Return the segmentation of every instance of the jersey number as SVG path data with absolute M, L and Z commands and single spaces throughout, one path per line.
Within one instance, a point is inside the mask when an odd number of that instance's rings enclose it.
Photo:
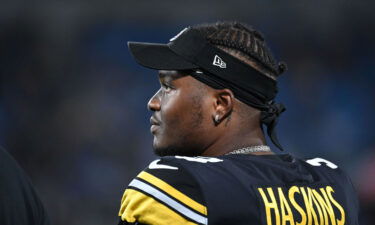
M 213 157 L 199 157 L 201 156 L 196 157 L 180 156 L 175 156 L 175 158 L 179 159 L 183 159 L 189 161 L 197 162 L 202 163 L 214 163 L 221 162 L 224 160 Z
M 331 162 L 327 160 L 320 158 L 316 158 L 308 160 L 306 162 L 313 166 L 319 166 L 323 165 L 320 163 L 323 163 L 327 166 L 333 169 L 337 169 L 338 167 L 338 166 Z

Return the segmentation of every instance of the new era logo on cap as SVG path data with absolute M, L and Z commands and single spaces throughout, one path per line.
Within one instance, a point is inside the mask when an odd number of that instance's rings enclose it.
M 213 65 L 217 66 L 221 68 L 226 68 L 226 63 L 217 55 L 216 54 L 213 61 Z

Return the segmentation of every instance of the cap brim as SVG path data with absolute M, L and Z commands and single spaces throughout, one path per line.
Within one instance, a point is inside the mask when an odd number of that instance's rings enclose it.
M 200 67 L 187 61 L 180 56 L 175 53 L 169 48 L 167 44 L 146 43 L 138 42 L 128 42 L 128 47 L 131 53 L 137 62 L 141 65 L 148 68 L 160 70 L 179 70 L 196 69 Z

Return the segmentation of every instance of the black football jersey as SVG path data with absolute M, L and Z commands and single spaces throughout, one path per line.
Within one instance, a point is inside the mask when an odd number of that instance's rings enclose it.
M 210 225 L 326 225 L 358 225 L 358 204 L 356 195 L 351 182 L 342 170 L 329 161 L 319 158 L 303 160 L 294 157 L 288 154 L 276 155 L 251 155 L 239 154 L 216 157 L 187 157 L 183 156 L 163 157 L 154 161 L 129 184 L 123 196 L 119 213 L 121 225 L 136 224 L 161 225 L 193 225 L 197 224 Z

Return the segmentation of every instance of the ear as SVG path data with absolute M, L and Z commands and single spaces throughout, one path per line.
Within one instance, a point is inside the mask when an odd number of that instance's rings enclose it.
M 232 113 L 234 101 L 234 95 L 232 91 L 228 89 L 222 89 L 220 90 L 216 90 L 215 96 L 214 107 L 214 111 L 212 116 L 214 121 L 215 125 L 219 124 L 224 120 Z

